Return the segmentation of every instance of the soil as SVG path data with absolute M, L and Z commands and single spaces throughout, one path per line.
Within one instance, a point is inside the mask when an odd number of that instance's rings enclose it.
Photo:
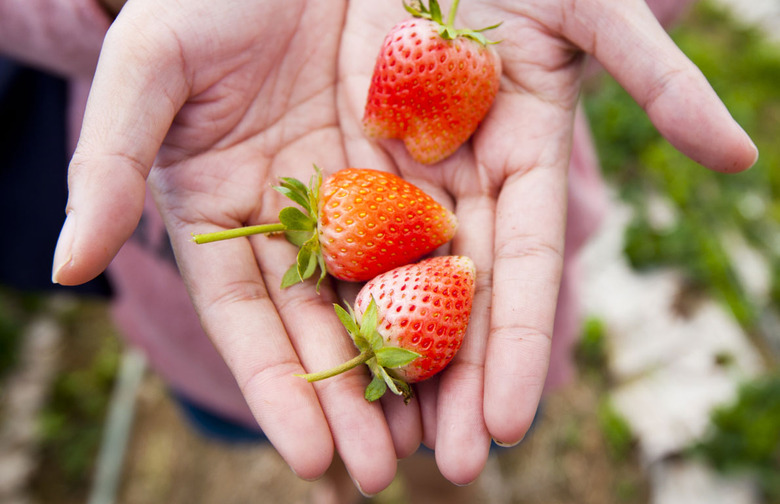
M 602 378 L 589 375 L 546 397 L 542 413 L 533 430 L 519 446 L 494 454 L 476 484 L 461 490 L 449 484 L 437 487 L 438 496 L 454 504 L 459 496 L 469 503 L 621 504 L 648 503 L 648 483 L 632 448 L 617 455 L 610 447 L 604 426 L 598 415 L 606 384 Z M 226 444 L 205 439 L 190 428 L 158 377 L 148 372 L 138 392 L 135 419 L 124 463 L 116 504 L 183 503 L 232 504 L 251 502 L 293 504 L 312 502 L 318 483 L 298 480 L 270 445 Z M 106 325 L 106 310 L 92 303 L 80 316 L 89 318 L 83 321 L 71 314 L 60 347 L 61 374 L 71 365 L 83 369 L 98 360 L 106 361 L 106 352 L 121 350 L 113 339 L 117 337 Z M 66 504 L 87 502 L 94 462 L 76 479 L 58 464 L 64 459 L 44 444 L 38 458 L 38 469 L 30 480 L 29 502 Z M 383 504 L 415 502 L 405 494 L 405 480 L 399 476 L 393 484 L 369 501 Z M 431 456 L 421 455 L 401 462 L 399 474 L 429 475 L 434 463 Z M 95 436 L 94 426 L 76 416 L 68 428 L 82 437 Z M 79 327 L 102 332 L 92 337 L 104 344 L 85 344 L 91 336 Z M 422 502 L 434 503 L 431 497 Z
M 138 413 L 118 504 L 144 504 L 152 502 L 165 502 L 171 504 L 207 503 L 236 504 L 250 502 L 290 504 L 307 503 L 316 484 L 297 479 L 271 446 L 231 446 L 204 439 L 190 429 L 157 379 L 151 376 L 143 384 L 139 397 Z M 567 503 L 590 504 L 644 503 L 648 501 L 648 484 L 633 452 L 621 459 L 612 456 L 596 414 L 600 394 L 594 384 L 582 381 L 550 395 L 546 400 L 542 416 L 534 430 L 520 445 L 495 455 L 471 492 L 468 502 L 546 504 Z M 400 476 L 389 488 L 375 497 L 372 502 L 391 504 L 410 502 L 404 491 L 404 482 Z

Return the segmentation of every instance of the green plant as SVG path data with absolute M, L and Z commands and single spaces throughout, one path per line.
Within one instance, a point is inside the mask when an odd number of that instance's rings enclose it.
M 626 232 L 626 253 L 632 265 L 639 270 L 665 265 L 677 267 L 687 275 L 691 284 L 709 292 L 729 307 L 745 328 L 753 328 L 766 305 L 780 305 L 780 259 L 777 244 L 780 234 L 780 169 L 780 144 L 776 140 L 780 134 L 780 94 L 776 91 L 780 76 L 780 50 L 757 31 L 739 26 L 722 10 L 706 1 L 699 3 L 691 16 L 672 35 L 678 45 L 702 71 L 737 120 L 751 135 L 760 149 L 760 159 L 752 169 L 736 175 L 724 175 L 704 169 L 678 152 L 660 136 L 638 105 L 609 76 L 601 76 L 585 96 L 585 106 L 591 121 L 605 176 L 623 200 L 633 206 L 635 218 Z M 724 234 L 735 231 L 764 257 L 773 268 L 770 300 L 750 299 L 721 240 Z M 677 217 L 676 221 L 660 230 L 655 227 L 648 214 L 649 199 L 659 195 L 667 198 Z
M 634 445 L 634 437 L 630 427 L 626 420 L 620 415 L 607 396 L 599 402 L 597 414 L 598 421 L 609 453 L 613 460 L 620 461 L 626 460 L 630 454 Z
M 602 376 L 606 374 L 607 359 L 606 336 L 606 328 L 603 321 L 595 317 L 588 317 L 583 324 L 582 333 L 575 350 L 575 359 L 581 371 L 598 376 Z
M 7 372 L 13 367 L 16 362 L 17 356 L 17 351 L 21 337 L 21 325 L 18 320 L 7 313 L 6 306 L 0 302 L 0 378 L 4 377 Z
M 90 345 L 91 356 L 81 356 L 87 360 L 86 364 L 65 362 L 65 366 L 57 376 L 51 390 L 49 400 L 39 419 L 39 426 L 42 436 L 42 449 L 44 457 L 50 461 L 50 469 L 58 472 L 60 477 L 72 487 L 86 484 L 100 443 L 105 416 L 119 363 L 119 343 L 115 334 L 94 334 L 86 336 L 95 339 Z
M 19 292 L 15 290 L 0 286 L 0 380 L 17 364 L 18 353 L 25 326 L 37 312 L 41 310 L 43 302 L 41 295 Z
M 780 372 L 776 372 L 752 381 L 742 386 L 735 401 L 731 404 L 715 409 L 711 415 L 712 427 L 705 437 L 691 448 L 690 453 L 704 458 L 707 462 L 720 471 L 727 472 L 749 471 L 756 475 L 769 502 L 780 503 L 780 480 L 777 476 L 780 472 Z

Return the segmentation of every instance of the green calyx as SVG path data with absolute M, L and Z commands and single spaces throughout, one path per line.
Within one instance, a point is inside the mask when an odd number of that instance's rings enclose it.
M 193 242 L 201 244 L 257 234 L 268 234 L 283 233 L 289 242 L 299 247 L 296 263 L 289 268 L 283 277 L 281 289 L 304 281 L 313 276 L 317 269 L 321 269 L 317 285 L 317 290 L 327 273 L 321 250 L 317 230 L 319 191 L 322 181 L 322 173 L 315 164 L 315 174 L 311 177 L 308 187 L 298 179 L 281 176 L 279 185 L 272 188 L 290 199 L 302 208 L 287 207 L 280 210 L 278 223 L 242 227 L 216 232 L 193 235 Z
M 454 0 L 450 11 L 445 22 L 439 5 L 437 0 L 429 0 L 429 6 L 425 5 L 424 0 L 416 0 L 409 4 L 404 0 L 404 6 L 405 10 L 415 17 L 431 20 L 437 24 L 437 29 L 440 36 L 446 40 L 453 40 L 459 37 L 465 37 L 485 45 L 497 43 L 489 40 L 484 36 L 483 32 L 497 28 L 501 23 L 496 24 L 491 26 L 476 30 L 466 29 L 458 29 L 454 28 L 454 19 L 459 4 L 459 0 Z
M 377 330 L 378 318 L 378 310 L 373 297 L 362 317 L 362 322 L 358 324 L 355 314 L 351 307 L 347 305 L 348 311 L 338 305 L 333 305 L 337 315 L 360 352 L 357 356 L 342 364 L 328 370 L 309 374 L 297 375 L 311 382 L 322 380 L 341 374 L 362 364 L 366 364 L 374 377 L 365 391 L 365 399 L 372 402 L 383 396 L 388 389 L 397 395 L 403 396 L 407 404 L 413 395 L 411 387 L 404 381 L 392 376 L 388 370 L 405 366 L 421 356 L 417 353 L 403 348 L 385 346 L 383 339 Z

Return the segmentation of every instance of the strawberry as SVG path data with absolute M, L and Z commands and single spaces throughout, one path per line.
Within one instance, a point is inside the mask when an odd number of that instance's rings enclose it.
M 321 172 L 315 166 L 316 174 L 311 179 L 308 187 L 298 179 L 283 177 L 275 189 L 297 203 L 303 210 L 293 207 L 284 208 L 279 214 L 279 223 L 245 227 L 212 233 L 195 235 L 193 239 L 197 244 L 253 234 L 284 232 L 290 242 L 300 247 L 296 262 L 286 273 L 282 282 L 283 288 L 310 278 L 319 266 L 321 272 L 317 286 L 328 273 L 340 280 L 365 281 L 401 265 L 411 263 L 453 238 L 457 225 L 456 217 L 422 190 L 393 174 L 369 169 L 349 168 L 338 171 L 323 182 Z
M 501 66 L 499 57 L 489 46 L 489 42 L 481 32 L 494 28 L 498 25 L 479 30 L 455 29 L 453 23 L 458 1 L 454 2 L 446 23 L 442 21 L 442 16 L 437 0 L 430 0 L 430 11 L 423 3 L 413 7 L 404 3 L 405 9 L 415 17 L 396 25 L 386 36 L 375 64 L 364 114 L 363 123 L 366 135 L 377 138 L 401 138 L 413 158 L 420 163 L 433 164 L 449 156 L 472 135 L 487 113 L 498 91 Z
M 316 381 L 331 377 L 365 363 L 373 374 L 373 379 L 366 390 L 365 397 L 370 401 L 378 399 L 388 388 L 407 399 L 412 395 L 408 384 L 427 379 L 444 369 L 460 348 L 469 320 L 474 292 L 475 268 L 472 259 L 462 256 L 431 257 L 418 263 L 399 267 L 378 276 L 367 283 L 357 295 L 354 309 L 346 310 L 335 304 L 336 312 L 361 353 L 349 361 L 330 370 L 301 376 L 310 381 Z

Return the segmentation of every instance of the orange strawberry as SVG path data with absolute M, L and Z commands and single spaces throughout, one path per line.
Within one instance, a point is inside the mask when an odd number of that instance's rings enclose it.
M 376 61 L 363 118 L 364 129 L 367 135 L 378 138 L 401 138 L 413 158 L 418 162 L 430 164 L 440 161 L 455 152 L 459 146 L 468 140 L 487 113 L 498 91 L 501 68 L 500 60 L 481 32 L 497 27 L 493 26 L 481 30 L 455 29 L 453 23 L 458 1 L 454 2 L 446 23 L 442 19 L 442 15 L 437 0 L 430 0 L 430 10 L 421 3 L 413 7 L 404 3 L 405 9 L 415 17 L 395 26 L 386 37 Z
M 335 304 L 336 312 L 360 351 L 358 356 L 332 370 L 303 375 L 308 381 L 317 381 L 334 376 L 365 363 L 374 375 L 365 393 L 366 399 L 373 401 L 382 396 L 388 388 L 407 399 L 412 395 L 408 384 L 427 379 L 444 369 L 460 348 L 469 320 L 474 292 L 475 268 L 472 259 L 462 256 L 442 256 L 428 259 L 383 273 L 366 284 L 357 295 L 354 311 L 350 308 L 349 312 Z
M 296 262 L 285 274 L 282 284 L 283 288 L 310 278 L 319 266 L 320 273 L 318 285 L 328 272 L 337 279 L 351 281 L 365 281 L 393 268 L 417 260 L 451 239 L 455 233 L 457 221 L 453 214 L 420 189 L 393 174 L 364 168 L 349 168 L 338 171 L 323 182 L 321 173 L 317 167 L 308 187 L 298 179 L 283 177 L 275 189 L 297 203 L 303 210 L 293 207 L 284 208 L 279 214 L 279 223 L 245 227 L 212 233 L 194 235 L 193 239 L 197 244 L 253 234 L 284 232 L 290 242 L 300 247 Z

